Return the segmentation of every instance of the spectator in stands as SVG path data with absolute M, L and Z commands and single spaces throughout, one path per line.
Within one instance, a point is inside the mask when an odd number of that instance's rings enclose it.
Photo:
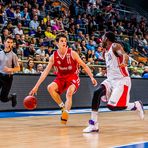
M 88 49 L 86 47 L 86 41 L 85 40 L 81 40 L 81 43 L 80 44 L 82 49 L 82 53 L 86 54 Z
M 21 11 L 20 15 L 21 13 L 21 20 L 23 21 L 23 25 L 26 27 L 30 26 L 29 25 L 30 17 L 28 10 L 27 6 L 26 8 L 25 6 L 23 11 Z
M 17 35 L 15 34 L 23 35 L 22 23 L 21 25 L 20 21 L 17 25 L 17 26 L 14 30 L 14 34 Z
M 2 39 L 2 43 L 4 43 L 4 40 L 10 35 L 8 29 L 6 27 L 4 30 L 3 28 L 1 39 Z
M 85 37 L 82 31 L 79 31 L 78 34 L 77 34 L 75 39 L 77 39 L 75 40 L 82 42 L 80 41 L 85 40 Z
M 93 43 L 93 41 L 94 40 L 90 39 L 88 44 L 86 46 L 88 50 L 93 50 L 91 51 L 95 52 L 95 47 Z
M 103 57 L 103 47 L 98 46 L 97 51 L 96 50 L 94 55 L 96 60 L 97 58 L 98 62 L 105 62 L 104 58 Z
M 23 52 L 24 56 L 25 57 L 34 56 L 34 55 L 36 51 L 34 45 L 35 44 L 30 44 L 29 47 L 28 47 L 24 49 L 24 54 Z
M 10 19 L 14 22 L 15 17 L 14 14 L 14 10 L 13 6 L 9 6 L 11 7 L 7 9 L 6 12 L 8 19 Z
M 35 53 L 34 56 L 34 61 L 41 61 L 41 55 L 37 53 Z
M 37 71 L 35 72 L 39 73 L 42 73 L 44 70 L 43 64 L 37 64 Z
M 55 39 L 56 37 L 57 36 L 53 34 L 51 30 L 51 27 L 48 26 L 46 29 L 46 31 L 44 32 L 46 39 L 51 40 Z
M 8 21 L 6 28 L 8 29 L 9 33 L 9 34 L 13 34 L 14 27 L 13 26 L 12 21 Z
M 102 67 L 98 68 L 98 74 L 97 72 L 96 76 L 106 76 L 107 72 L 106 74 L 106 68 L 104 67 L 100 68 Z
M 29 61 L 28 59 L 27 66 L 27 67 L 24 71 L 24 73 L 31 74 L 35 74 L 36 72 L 36 70 L 34 68 L 34 60 L 30 59 Z
M 45 58 L 45 48 L 43 44 L 42 44 L 39 49 L 37 49 L 35 53 L 39 54 L 40 56 L 44 56 Z
M 131 77 L 134 78 L 141 78 L 141 76 L 138 71 L 138 69 L 139 68 L 135 67 L 132 72 Z
M 18 5 L 16 9 L 14 12 L 14 17 L 16 21 L 16 23 L 21 20 L 21 18 L 20 7 Z
M 53 54 L 54 51 L 51 45 L 47 47 L 49 48 L 47 49 L 45 49 L 45 56 L 47 61 L 49 61 L 49 57 Z
M 37 31 L 35 35 L 35 36 L 37 39 L 41 37 L 42 38 L 46 37 L 45 36 L 44 32 L 42 30 L 41 26 L 39 26 L 37 27 Z
M 24 66 L 22 60 L 19 58 L 18 60 L 20 68 L 20 71 L 17 73 L 24 73 L 24 69 L 25 71 Z
M 148 66 L 145 66 L 144 69 L 144 71 L 142 75 L 142 78 L 148 78 Z
M 37 31 L 37 27 L 39 26 L 38 17 L 36 14 L 33 18 L 33 20 L 31 20 L 29 26 L 32 30 Z

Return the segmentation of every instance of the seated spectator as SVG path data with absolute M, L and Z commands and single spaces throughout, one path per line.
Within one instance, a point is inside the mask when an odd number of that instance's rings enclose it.
M 47 39 L 52 40 L 53 40 L 57 37 L 52 33 L 51 29 L 52 28 L 48 26 L 46 29 L 46 31 L 44 32 Z
M 148 73 L 145 73 L 142 78 L 147 78 L 148 80 Z
M 4 44 L 4 40 L 8 37 L 7 36 L 11 35 L 10 34 L 7 28 L 6 28 L 2 30 L 2 36 L 1 37 L 3 45 Z
M 44 56 L 45 58 L 45 48 L 43 44 L 42 44 L 38 50 L 37 49 L 35 53 L 39 54 L 40 56 Z
M 12 20 L 13 23 L 15 18 L 14 13 L 14 9 L 12 5 L 11 7 L 6 10 L 7 17 Z
M 8 29 L 9 33 L 9 34 L 13 34 L 14 28 L 12 22 L 13 21 L 8 21 L 6 28 Z
M 139 62 L 137 68 L 138 66 L 138 72 L 141 76 L 144 71 L 144 63 L 143 62 Z
M 29 26 L 30 16 L 28 10 L 27 6 L 26 8 L 25 6 L 23 11 L 21 11 L 20 15 L 21 13 L 21 19 L 23 22 L 23 26 L 28 27 Z
M 131 76 L 133 78 L 141 78 L 141 76 L 138 72 L 137 66 L 136 68 L 134 68 L 132 73 Z
M 80 46 L 81 44 L 82 51 L 85 55 L 86 54 L 88 49 L 86 47 L 86 41 L 84 40 L 82 40 Z
M 27 67 L 24 71 L 24 73 L 31 74 L 35 74 L 36 72 L 36 70 L 34 68 L 34 62 L 31 58 L 29 61 L 28 59 L 27 66 Z
M 37 31 L 35 35 L 36 38 L 41 38 L 39 37 L 44 38 L 45 36 L 44 32 L 43 32 L 41 27 L 39 25 L 37 28 Z
M 98 76 L 106 76 L 107 72 L 106 74 L 106 68 L 104 67 L 100 68 L 102 67 L 100 67 L 97 74 L 95 75 Z
M 39 26 L 38 17 L 36 14 L 33 18 L 33 20 L 31 20 L 29 26 L 31 29 L 32 30 L 37 31 L 37 27 Z
M 24 54 L 23 52 L 24 56 L 25 57 L 34 56 L 35 52 L 36 52 L 35 48 L 33 44 L 30 44 L 29 47 L 28 47 L 24 49 Z
M 145 66 L 144 68 L 144 72 L 142 74 L 142 78 L 148 78 L 148 66 Z
M 23 73 L 24 71 L 24 66 L 22 60 L 19 58 L 18 60 L 20 68 L 20 71 L 17 73 Z
M 16 29 L 15 27 L 14 32 L 15 36 L 17 34 L 22 35 L 23 33 L 22 24 L 20 23 L 18 23 Z
M 39 73 L 42 73 L 44 70 L 43 64 L 37 64 L 37 71 L 35 72 Z
M 85 39 L 85 37 L 82 31 L 79 31 L 77 35 L 76 36 L 76 40 L 81 42 L 81 41 Z
M 52 55 L 54 51 L 52 47 L 53 46 L 48 46 L 48 49 L 45 49 L 45 56 L 47 61 L 48 61 L 50 56 Z
M 93 43 L 93 40 L 90 39 L 88 44 L 86 46 L 88 50 L 93 50 L 91 51 L 95 52 L 95 47 Z
M 95 56 L 94 54 L 95 58 L 96 59 L 99 61 L 97 62 L 101 61 L 99 62 L 104 62 L 105 61 L 103 57 L 103 51 L 102 53 L 103 49 L 102 47 L 98 47 L 97 50 L 96 52 L 95 50 Z
M 34 61 L 41 61 L 41 55 L 37 53 L 35 53 L 34 56 Z
M 16 20 L 16 22 L 20 21 L 21 19 L 20 7 L 18 6 L 14 12 L 14 16 Z

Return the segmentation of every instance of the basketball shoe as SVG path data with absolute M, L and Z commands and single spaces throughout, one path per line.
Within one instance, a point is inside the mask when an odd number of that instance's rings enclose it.
M 65 110 L 64 106 L 61 110 L 62 111 L 61 118 L 61 122 L 62 124 L 66 124 L 68 119 L 68 112 L 69 111 Z
M 89 124 L 88 127 L 87 127 L 82 131 L 85 133 L 98 132 L 99 131 L 98 127 L 98 123 L 96 121 L 96 124 L 93 120 L 89 120 Z
M 16 101 L 17 96 L 16 93 L 12 93 L 14 94 L 10 94 L 9 98 L 12 102 L 12 107 L 15 107 L 17 104 L 17 99 Z
M 140 101 L 136 101 L 135 104 L 136 109 L 138 112 L 140 119 L 143 120 L 144 118 L 144 112 L 143 103 L 139 100 Z

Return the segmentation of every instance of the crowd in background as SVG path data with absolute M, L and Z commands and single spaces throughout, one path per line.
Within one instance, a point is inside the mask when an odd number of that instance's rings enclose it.
M 61 32 L 67 34 L 68 40 L 68 46 L 70 47 L 78 53 L 85 63 L 89 65 L 94 75 L 99 76 L 106 76 L 105 62 L 102 55 L 102 47 L 101 38 L 104 33 L 108 31 L 114 32 L 116 36 L 117 42 L 121 43 L 124 48 L 125 52 L 130 56 L 129 65 L 129 69 L 131 77 L 142 78 L 148 78 L 148 64 L 146 63 L 148 60 L 144 61 L 138 61 L 135 57 L 140 56 L 147 60 L 148 54 L 148 24 L 147 20 L 139 15 L 134 13 L 131 11 L 127 11 L 127 7 L 121 7 L 120 0 L 110 0 L 106 1 L 102 0 L 94 0 L 86 1 L 72 0 L 69 7 L 65 6 L 62 2 L 50 0 L 6 0 L 0 2 L 0 15 L 1 33 L 0 44 L 2 49 L 4 41 L 7 36 L 11 35 L 15 38 L 13 51 L 17 54 L 20 63 L 21 69 L 21 73 L 40 73 L 44 70 L 46 66 L 50 56 L 57 48 L 55 39 L 57 34 Z M 85 75 L 84 69 L 80 69 L 80 75 Z M 28 62 L 22 62 L 26 60 Z

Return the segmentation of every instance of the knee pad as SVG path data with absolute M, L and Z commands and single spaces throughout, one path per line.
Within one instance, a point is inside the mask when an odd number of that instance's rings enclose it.
M 126 106 L 122 107 L 115 106 L 107 105 L 108 109 L 110 109 L 112 111 L 116 111 L 125 110 L 127 107 Z

